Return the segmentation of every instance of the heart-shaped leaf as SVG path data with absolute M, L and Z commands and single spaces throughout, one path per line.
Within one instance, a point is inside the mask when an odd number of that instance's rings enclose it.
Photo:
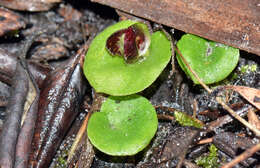
M 187 34 L 182 36 L 182 38 L 178 41 L 177 46 L 183 56 L 187 61 L 190 66 L 197 74 L 201 78 L 204 83 L 209 84 L 217 82 L 222 80 L 225 78 L 233 71 L 237 64 L 239 59 L 239 50 L 235 48 L 227 46 L 226 45 L 207 40 L 197 36 L 191 34 Z M 191 78 L 195 84 L 200 84 L 183 62 L 178 53 L 177 54 L 177 59 L 179 64 L 186 74 L 191 77 Z
M 151 43 L 147 52 L 144 53 L 141 58 L 143 58 L 128 64 L 123 57 L 119 56 L 114 56 L 110 53 L 106 47 L 107 40 L 117 32 L 127 29 L 131 26 L 136 25 L 141 25 L 148 30 L 147 26 L 144 24 L 129 20 L 125 20 L 118 23 L 109 27 L 99 34 L 92 42 L 86 55 L 84 63 L 84 73 L 92 87 L 98 92 L 106 93 L 110 95 L 119 96 L 134 94 L 143 90 L 153 83 L 168 63 L 171 57 L 171 45 L 170 41 L 163 32 L 159 31 L 152 34 L 151 39 Z M 136 45 L 143 43 L 137 41 Z M 139 54 L 143 52 L 140 49 Z
M 133 155 L 137 153 L 146 147 L 154 136 L 157 129 L 158 123 L 156 112 L 154 108 L 150 102 L 145 98 L 141 96 L 137 95 L 131 95 L 129 96 L 119 97 L 115 97 L 111 96 L 102 104 L 101 111 L 93 114 L 89 120 L 87 131 L 88 132 L 88 136 L 92 144 L 101 151 L 107 154 L 112 155 L 122 156 L 129 155 Z

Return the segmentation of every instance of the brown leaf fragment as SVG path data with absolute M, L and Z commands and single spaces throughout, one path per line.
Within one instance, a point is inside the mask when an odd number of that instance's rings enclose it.
M 0 48 L 0 81 L 4 82 L 10 85 L 11 85 L 12 79 L 15 74 L 16 65 L 17 61 L 18 60 L 16 56 L 12 55 L 12 54 L 5 50 Z M 47 75 L 52 69 L 48 66 L 43 66 L 43 65 L 32 61 L 28 61 L 28 67 L 30 71 L 34 77 L 40 89 L 42 86 L 42 84 Z
M 82 70 L 79 63 L 79 55 L 75 56 L 67 66 L 68 67 L 63 67 L 56 70 L 49 74 L 49 75 L 44 82 L 45 88 L 42 89 L 40 95 L 38 116 L 36 128 L 34 135 L 33 144 L 33 149 L 30 157 L 29 166 L 30 168 L 48 167 L 56 151 L 68 129 L 72 123 L 78 113 L 79 109 L 79 105 L 84 94 L 85 84 Z
M 70 5 L 67 5 L 61 4 L 59 10 L 58 8 L 58 13 L 62 16 L 64 17 L 65 21 L 73 20 L 75 21 L 79 21 L 82 16 L 82 13 L 77 10 Z
M 28 61 L 28 68 L 35 80 L 37 84 L 40 89 L 46 86 L 42 85 L 44 84 L 44 81 L 48 75 L 53 69 L 49 66 L 40 64 L 41 63 L 37 63 L 33 61 Z
M 27 101 L 25 103 L 25 109 L 21 123 L 21 130 L 19 134 L 16 146 L 15 164 L 14 168 L 27 168 L 28 164 L 29 154 L 31 150 L 31 144 L 35 126 L 38 110 L 39 92 L 38 87 L 34 85 L 32 81 L 30 79 L 29 84 L 29 92 L 27 97 Z
M 237 92 L 244 98 L 257 108 L 260 110 L 260 102 L 258 100 L 260 94 L 260 90 L 258 89 L 242 86 L 235 86 L 232 85 L 224 87 L 227 89 L 231 89 Z
M 15 13 L 9 10 L 2 8 L 0 8 L 0 36 L 1 36 L 12 31 L 19 30 L 17 29 L 23 28 L 26 26 L 25 22 L 22 18 L 22 17 Z M 0 0 L 0 4 L 1 4 L 1 0 Z
M 16 68 L 17 62 L 17 58 L 13 55 L 9 53 L 9 52 L 5 50 L 0 48 L 0 79 L 1 81 L 11 85 L 13 76 L 14 76 Z
M 185 151 L 187 151 L 190 146 L 191 145 L 196 141 L 194 141 L 198 136 L 200 131 L 197 129 L 190 127 L 179 127 L 175 129 L 172 135 L 168 137 L 168 141 L 166 143 L 161 156 L 161 161 L 167 161 L 174 158 L 178 158 L 182 156 Z
M 35 12 L 40 11 L 46 11 L 53 7 L 55 4 L 61 2 L 61 0 L 0 0 L 0 5 L 11 9 L 25 11 Z
M 68 57 L 68 52 L 67 48 L 63 45 L 58 43 L 48 43 L 44 45 L 36 49 L 36 50 L 33 54 L 31 58 L 32 59 L 38 61 L 43 61 L 56 60 L 60 58 Z
M 2 132 L 0 133 L 5 136 L 0 136 L 0 167 L 3 168 L 12 168 L 14 163 L 15 153 L 15 148 L 17 141 L 18 135 L 20 128 L 20 123 L 22 114 L 24 110 L 24 105 L 28 91 L 28 79 L 25 71 L 22 67 L 20 63 L 18 63 L 17 66 L 12 86 L 13 87 L 6 111 L 7 115 Z
M 256 115 L 254 110 L 252 109 L 251 108 L 248 112 L 247 116 L 248 118 L 248 122 L 252 125 L 256 127 L 256 128 L 260 130 L 260 121 L 258 116 Z

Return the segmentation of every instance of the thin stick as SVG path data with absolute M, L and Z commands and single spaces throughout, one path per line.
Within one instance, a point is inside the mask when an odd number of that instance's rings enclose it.
M 217 102 L 222 105 L 224 109 L 228 111 L 232 116 L 238 120 L 252 131 L 256 134 L 256 136 L 260 137 L 260 131 L 254 126 L 241 117 L 227 105 L 223 102 L 225 101 L 222 101 L 220 97 L 216 97 Z
M 161 120 L 166 120 L 173 121 L 174 119 L 174 117 L 170 115 L 162 114 L 157 114 L 158 119 Z
M 234 159 L 230 162 L 226 164 L 223 166 L 221 167 L 224 168 L 229 168 L 233 167 L 240 162 L 248 158 L 258 151 L 260 150 L 260 143 L 258 143 L 258 144 L 248 149 Z
M 197 113 L 198 109 L 198 105 L 196 99 L 194 99 L 193 102 L 193 113 L 192 117 L 195 118 L 196 118 Z
M 208 138 L 206 139 L 201 140 L 196 144 L 201 144 L 199 145 L 203 144 L 212 143 L 213 142 L 213 138 Z
M 90 116 L 92 112 L 88 112 L 88 113 L 83 122 L 77 134 L 74 142 L 73 143 L 68 155 L 67 163 L 70 163 L 68 162 L 72 159 L 76 149 L 83 135 L 86 131 L 87 124 Z
M 228 111 L 232 116 L 238 120 L 252 131 L 256 134 L 256 136 L 260 137 L 260 131 L 255 127 L 249 123 L 248 122 L 238 115 L 237 115 L 235 111 L 234 111 L 227 105 L 225 103 L 221 98 L 217 97 L 216 100 L 218 103 L 222 105 L 224 109 Z M 176 46 L 176 50 L 180 56 L 182 60 L 187 67 L 195 77 L 202 86 L 209 94 L 213 92 L 212 91 L 199 77 L 193 69 L 192 69 L 187 61 L 183 56 L 178 48 Z
M 79 145 L 80 141 L 84 135 L 85 134 L 87 133 L 86 130 L 88 122 L 89 119 L 93 112 L 99 111 L 102 103 L 104 99 L 104 96 L 101 94 L 97 94 L 99 93 L 94 92 L 92 106 L 91 104 L 91 109 L 90 109 L 81 126 L 78 132 L 71 148 L 68 155 L 67 163 L 69 163 L 73 157 L 76 150 L 77 150 L 77 146 Z
M 194 70 L 192 69 L 187 61 L 183 56 L 178 48 L 176 46 L 176 50 L 180 56 L 182 60 L 189 70 L 195 77 L 198 81 L 208 93 L 211 93 L 212 91 L 200 78 Z
M 154 105 L 155 110 L 156 109 L 160 109 L 165 110 L 172 112 L 175 112 L 177 110 L 174 108 L 161 105 Z

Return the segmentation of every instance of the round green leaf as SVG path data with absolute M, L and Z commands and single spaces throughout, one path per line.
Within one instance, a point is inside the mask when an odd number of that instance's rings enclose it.
M 116 96 L 128 95 L 133 94 L 139 92 L 143 90 L 153 83 L 155 80 L 166 66 L 170 59 L 171 55 L 171 45 L 169 41 L 164 33 L 160 31 L 153 33 L 151 37 L 151 43 L 148 51 L 143 57 L 144 59 L 131 63 L 126 63 L 123 57 L 117 56 L 113 56 L 107 51 L 106 46 L 106 41 L 110 36 L 110 35 L 119 30 L 124 29 L 138 22 L 127 20 L 118 23 L 109 27 L 99 34 L 92 42 L 86 55 L 84 63 L 84 73 L 92 87 L 94 87 L 96 91 Z
M 178 41 L 177 46 L 180 51 L 191 67 L 198 75 L 202 79 L 204 83 L 209 84 L 217 82 L 222 80 L 225 78 L 233 71 L 237 64 L 239 59 L 239 49 L 227 46 L 226 45 L 207 40 L 197 36 L 191 34 L 187 34 L 182 36 L 182 38 Z M 186 66 L 183 62 L 181 58 L 177 52 L 177 59 L 179 64 L 188 76 L 189 75 L 195 84 L 199 84 L 199 83 Z
M 154 108 L 149 101 L 145 98 L 141 96 L 137 95 L 131 95 L 129 96 L 119 97 L 115 97 L 111 96 L 102 104 L 101 111 L 93 114 L 89 120 L 88 126 L 87 128 L 88 136 L 92 144 L 101 151 L 107 154 L 119 156 L 132 155 L 136 154 L 147 146 L 155 134 L 157 129 L 158 123 L 156 112 Z

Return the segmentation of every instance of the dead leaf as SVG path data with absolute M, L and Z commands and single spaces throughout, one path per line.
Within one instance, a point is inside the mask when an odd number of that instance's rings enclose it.
M 80 52 L 76 56 L 71 58 L 66 67 L 62 67 L 58 68 L 50 73 L 43 83 L 45 87 L 41 89 L 40 96 L 37 123 L 35 130 L 33 141 L 33 147 L 29 161 L 29 167 L 48 167 L 60 144 L 63 138 L 77 115 L 79 111 L 79 105 L 85 92 L 84 91 L 86 86 L 82 70 L 79 63 L 80 59 Z
M 17 30 L 25 27 L 25 23 L 21 16 L 20 16 L 9 10 L 2 8 L 0 8 L 0 36 L 1 36 L 9 32 Z M 1 0 L 0 0 L 0 4 L 1 4 Z
M 41 11 L 46 11 L 48 10 L 55 5 L 55 3 L 61 2 L 61 0 L 0 0 L 0 5 L 11 9 L 26 11 L 32 11 L 30 12 Z
M 12 168 L 13 166 L 16 146 L 17 140 L 19 134 L 21 119 L 24 109 L 24 105 L 26 101 L 27 94 L 29 89 L 28 80 L 27 76 L 25 71 L 20 63 L 17 63 L 15 77 L 14 75 L 13 81 L 11 98 L 10 96 L 8 104 L 6 111 L 7 114 L 5 122 L 3 129 L 1 133 L 1 134 L 5 136 L 0 136 L 0 167 L 3 168 Z
M 10 85 L 12 84 L 12 79 L 15 74 L 16 67 L 17 61 L 18 60 L 16 56 L 10 53 L 6 50 L 0 48 L 0 81 Z M 40 64 L 32 61 L 28 61 L 28 67 L 33 76 L 37 83 L 39 87 L 40 88 L 41 88 L 44 80 L 48 74 L 52 69 L 49 66 Z
M 231 89 L 237 92 L 244 98 L 257 108 L 260 110 L 260 90 L 258 89 L 242 86 L 235 86 L 231 85 L 229 86 L 225 86 L 226 89 Z
M 36 49 L 35 53 L 33 53 L 32 57 L 31 55 L 31 59 L 41 62 L 41 61 L 58 60 L 60 58 L 68 57 L 68 51 L 64 45 L 57 43 L 48 43 L 50 44 L 45 44 Z
M 253 109 L 251 109 L 248 111 L 248 115 L 247 115 L 249 123 L 253 125 L 258 129 L 260 130 L 260 121 L 258 117 L 255 113 Z
M 77 21 L 79 21 L 82 16 L 82 13 L 78 11 L 78 10 L 74 8 L 70 5 L 66 5 L 62 4 L 58 10 L 58 13 L 65 18 L 66 21 L 72 20 Z
M 177 158 L 179 157 L 188 150 L 189 147 L 194 143 L 196 139 L 199 135 L 200 130 L 190 127 L 177 127 L 173 132 L 175 133 L 168 137 L 169 139 L 166 143 L 162 152 L 161 159 L 161 161 L 165 161 L 169 160 L 173 158 Z

